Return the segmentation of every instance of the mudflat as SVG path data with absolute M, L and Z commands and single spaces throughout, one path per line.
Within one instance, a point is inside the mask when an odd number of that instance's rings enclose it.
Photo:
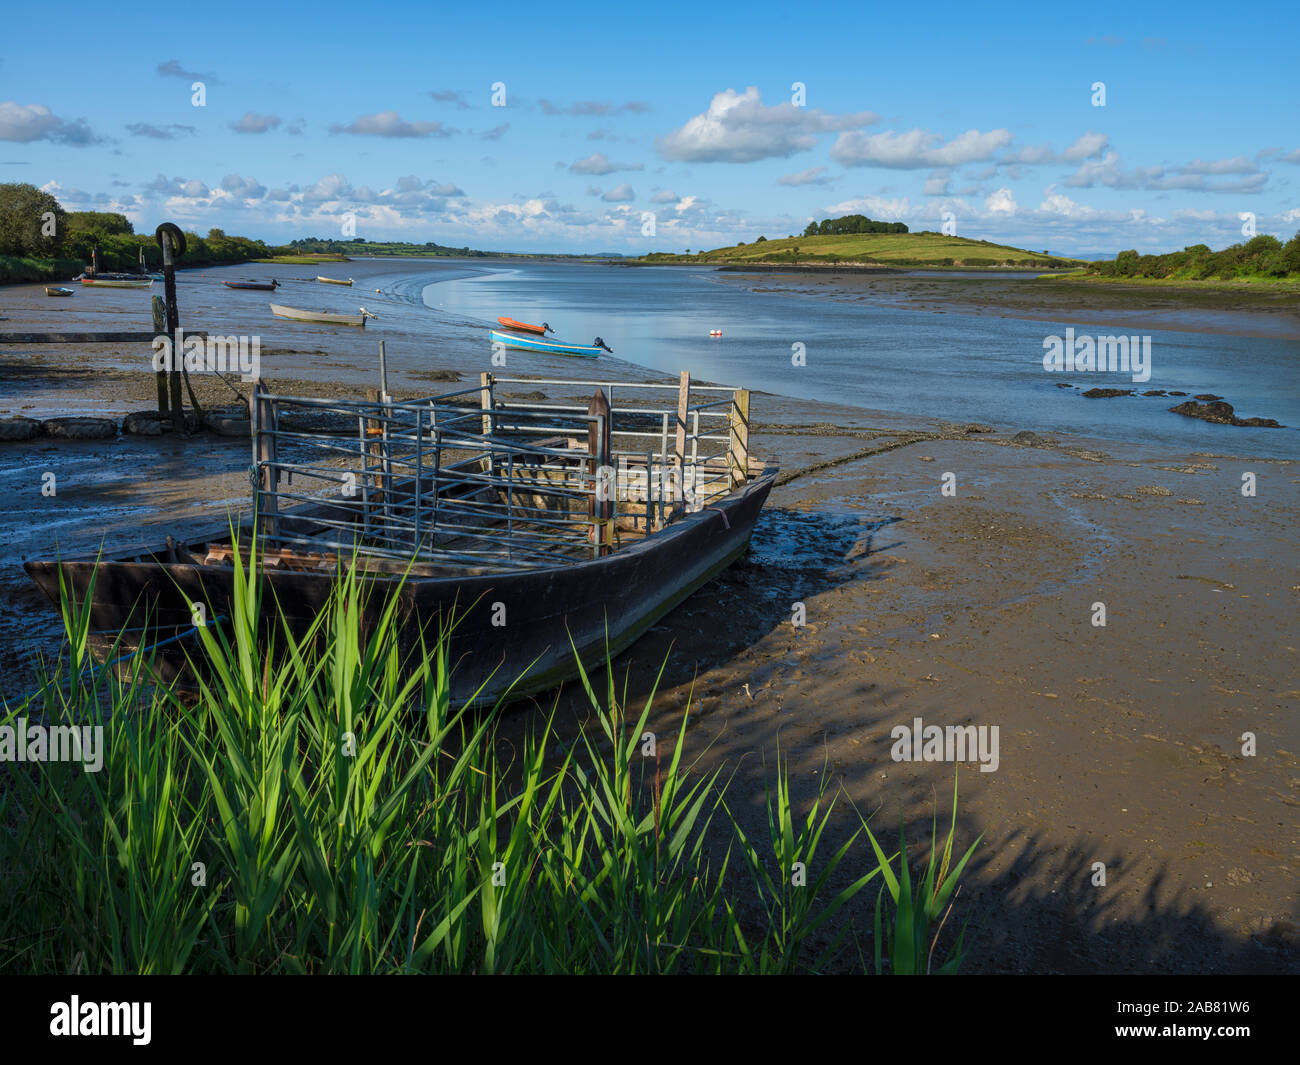
M 664 661 L 652 722 L 662 744 L 680 729 L 689 705 L 688 753 L 700 770 L 723 764 L 733 779 L 729 800 L 749 832 L 764 834 L 763 794 L 775 758 L 788 759 L 801 804 L 824 788 L 840 797 L 834 831 L 852 831 L 858 809 L 887 843 L 897 843 L 900 820 L 913 847 L 928 839 L 935 809 L 943 830 L 958 774 L 958 846 L 983 836 L 953 919 L 967 918 L 968 972 L 1274 972 L 1300 969 L 1297 917 L 1297 810 L 1300 805 L 1300 575 L 1295 530 L 1300 524 L 1300 466 L 1287 459 L 1234 458 L 1229 426 L 1221 448 L 1190 455 L 1058 436 L 1042 425 L 1026 444 L 1013 433 L 758 394 L 752 450 L 784 467 L 747 557 L 672 613 L 613 666 L 631 701 L 645 698 Z M 247 500 L 248 441 L 206 437 L 2 444 L 6 556 L 0 566 L 0 636 L 5 694 L 19 693 L 30 675 L 26 649 L 54 646 L 60 624 L 20 571 L 23 558 L 83 552 L 207 528 Z M 107 348 L 0 355 L 0 414 L 134 410 L 151 405 L 152 375 L 138 371 L 138 356 Z M 359 378 L 374 384 L 371 366 L 318 357 L 333 339 L 290 333 L 265 371 L 287 393 L 354 396 Z M 895 729 L 925 725 L 997 728 L 997 762 L 897 761 Z M 408 397 L 456 387 L 433 376 L 476 378 L 478 369 L 433 354 L 419 370 L 393 370 L 393 390 Z M 572 735 L 587 716 L 579 692 L 559 695 L 560 734 Z M 503 745 L 537 722 L 533 706 L 522 702 L 505 713 Z M 236 401 L 226 384 L 199 376 L 200 398 L 215 404 Z M 869 931 L 874 891 L 846 919 Z M 600 373 L 645 379 L 646 371 L 610 362 Z M 57 472 L 58 494 L 41 496 L 41 474 Z M 1246 474 L 1254 474 L 1255 495 L 1242 494 Z

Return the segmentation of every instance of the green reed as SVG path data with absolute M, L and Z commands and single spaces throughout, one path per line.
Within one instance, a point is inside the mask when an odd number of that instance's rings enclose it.
M 797 815 L 786 766 L 779 758 L 768 798 L 768 839 L 750 842 L 726 805 L 727 781 L 688 763 L 687 717 L 663 748 L 648 732 L 656 690 L 633 710 L 605 660 L 603 691 L 578 663 L 596 724 L 563 749 L 552 718 L 539 719 L 521 746 L 496 743 L 498 709 L 468 711 L 451 707 L 445 629 L 428 635 L 416 656 L 399 653 L 400 597 L 367 613 L 367 584 L 351 566 L 340 567 L 327 603 L 304 633 L 295 635 L 260 574 L 237 553 L 228 616 L 196 630 L 189 643 L 198 689 L 181 690 L 159 682 L 148 652 L 91 674 L 89 605 L 63 593 L 66 647 L 35 696 L 4 707 L 0 725 L 27 719 L 104 727 L 105 762 L 98 774 L 66 761 L 10 764 L 0 798 L 0 971 L 40 973 L 507 973 L 821 972 L 853 966 L 847 907 L 875 876 L 882 876 L 899 911 L 885 938 L 895 972 L 924 971 L 901 960 L 923 927 L 915 916 L 946 904 L 971 852 L 949 873 L 950 833 L 940 873 L 926 877 L 920 908 L 910 903 L 904 850 L 901 881 L 873 836 L 874 866 L 859 877 L 849 871 L 864 824 L 834 850 L 823 842 L 835 807 L 824 783 L 804 817 Z M 961 942 L 940 969 L 956 971 Z

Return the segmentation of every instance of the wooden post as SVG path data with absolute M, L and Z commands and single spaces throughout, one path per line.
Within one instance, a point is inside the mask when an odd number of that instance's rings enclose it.
M 733 394 L 733 402 L 730 414 L 729 469 L 729 488 L 733 490 L 747 482 L 749 469 L 748 460 L 749 446 L 749 414 L 750 394 L 748 389 L 737 389 Z
M 589 404 L 588 415 L 598 417 L 599 421 L 588 425 L 588 453 L 592 456 L 588 461 L 589 472 L 593 478 L 593 492 L 588 505 L 589 516 L 594 520 L 594 534 L 595 554 L 599 557 L 610 553 L 613 547 L 610 529 L 615 511 L 615 502 L 613 498 L 601 500 L 598 496 L 602 467 L 610 467 L 612 463 L 611 442 L 611 408 L 603 390 L 598 389 Z M 616 491 L 616 475 L 614 481 L 608 485 L 612 493 Z
M 677 490 L 683 507 L 685 502 L 686 450 L 687 421 L 690 399 L 690 373 L 684 370 L 680 376 L 674 455 L 674 460 L 678 479 Z M 676 502 L 672 507 L 676 510 Z
M 493 382 L 492 375 L 488 372 L 482 372 L 480 376 L 481 400 L 481 406 L 484 413 L 482 417 L 482 434 L 485 439 L 486 451 L 482 461 L 482 469 L 485 474 L 492 474 L 494 467 L 491 446 L 486 439 L 492 436 L 494 425 L 494 419 L 491 413 L 494 409 Z
M 167 336 L 167 321 L 164 300 L 155 294 L 152 298 L 152 312 L 155 336 Z M 169 407 L 167 387 L 167 372 L 164 368 L 156 371 L 157 404 L 160 414 L 167 415 L 169 411 Z M 173 351 L 173 359 L 179 354 L 174 351 L 174 336 L 168 336 L 168 341 Z
M 179 315 L 176 297 L 174 260 L 171 234 L 166 230 L 162 230 L 160 239 L 163 261 L 165 309 L 168 333 L 176 344 L 178 339 Z M 184 408 L 181 389 L 181 368 L 183 364 L 183 353 L 175 350 L 170 379 L 170 406 L 174 430 L 184 430 L 183 412 Z

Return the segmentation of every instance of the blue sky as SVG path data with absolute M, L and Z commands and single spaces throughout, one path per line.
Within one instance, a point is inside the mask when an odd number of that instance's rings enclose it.
M 1240 240 L 1246 213 L 1259 231 L 1287 238 L 1300 229 L 1300 19 L 1293 4 L 875 5 L 719 4 L 352 4 L 280 3 L 164 7 L 92 4 L 24 5 L 7 12 L 0 48 L 0 181 L 26 181 L 50 189 L 69 209 L 121 210 L 143 231 L 168 218 L 205 233 L 212 226 L 273 241 L 340 234 L 349 214 L 360 237 L 527 251 L 681 251 L 800 232 L 809 219 L 854 212 L 937 231 L 948 212 L 959 234 L 1067 254 L 1110 255 L 1123 248 L 1162 251 L 1201 241 L 1216 247 Z M 205 83 L 205 106 L 193 106 L 194 81 Z M 504 84 L 505 106 L 492 106 L 495 83 Z M 1096 82 L 1105 85 L 1105 106 L 1094 105 Z

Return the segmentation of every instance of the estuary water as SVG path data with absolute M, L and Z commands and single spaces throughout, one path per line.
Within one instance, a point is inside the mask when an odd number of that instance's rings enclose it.
M 945 419 L 1170 446 L 1176 450 L 1300 457 L 1300 340 L 1104 326 L 1096 311 L 1059 323 L 909 309 L 801 295 L 755 292 L 707 269 L 668 267 L 622 268 L 596 264 L 528 263 L 441 269 L 431 276 L 427 267 L 383 279 L 384 294 L 430 311 L 446 341 L 481 358 L 488 343 L 485 329 L 500 315 L 551 325 L 560 339 L 587 344 L 600 335 L 620 359 L 671 375 L 687 367 L 695 377 L 806 399 Z M 1068 327 L 1078 334 L 1150 335 L 1151 360 L 1149 380 L 1112 372 L 1049 373 L 1043 366 L 1045 337 L 1065 334 Z M 1213 425 L 1170 413 L 1168 408 L 1202 392 L 1223 396 L 1241 417 L 1273 417 L 1288 428 L 1270 429 Z M 1133 388 L 1138 395 L 1107 399 L 1084 399 L 1080 393 L 1092 387 Z M 1141 391 L 1185 391 L 1189 397 L 1143 397 Z M 573 370 L 595 373 L 594 367 L 574 363 Z M 527 373 L 516 361 L 511 370 Z

